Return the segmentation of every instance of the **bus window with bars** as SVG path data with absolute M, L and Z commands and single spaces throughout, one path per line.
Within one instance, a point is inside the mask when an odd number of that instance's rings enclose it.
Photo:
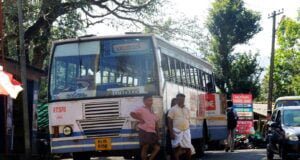
M 199 84 L 198 83 L 198 79 L 197 81 L 198 77 L 197 68 L 193 67 L 191 70 L 193 81 L 193 88 L 196 88 L 197 89 Z
M 170 74 L 171 76 L 169 65 L 170 67 L 169 59 L 168 61 L 168 56 L 164 55 L 166 54 L 161 53 L 161 64 L 163 72 L 164 77 L 166 81 L 170 81 L 170 77 L 171 79 Z
M 170 77 L 170 80 L 168 81 L 175 82 L 176 82 L 176 59 L 169 57 L 170 63 L 170 73 L 171 73 L 169 77 Z
M 180 65 L 181 62 L 178 60 L 176 60 L 176 83 L 178 84 L 182 84 L 182 77 Z

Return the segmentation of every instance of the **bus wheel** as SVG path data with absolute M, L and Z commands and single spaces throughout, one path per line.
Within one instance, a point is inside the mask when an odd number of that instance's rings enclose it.
M 74 152 L 73 155 L 73 159 L 76 160 L 90 160 L 91 156 L 87 153 L 83 152 Z

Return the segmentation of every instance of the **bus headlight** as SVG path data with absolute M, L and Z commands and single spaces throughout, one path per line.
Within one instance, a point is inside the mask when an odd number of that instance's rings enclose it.
M 72 128 L 69 126 L 65 126 L 63 129 L 63 134 L 66 136 L 70 136 L 73 132 Z

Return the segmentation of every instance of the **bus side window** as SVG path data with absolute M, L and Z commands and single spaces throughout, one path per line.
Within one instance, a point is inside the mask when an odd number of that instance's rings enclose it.
M 206 73 L 204 72 L 202 72 L 202 78 L 203 90 L 206 91 L 207 91 L 206 84 Z
M 165 54 L 161 53 L 161 64 L 163 72 L 164 77 L 166 81 L 170 81 L 171 77 L 170 68 L 169 68 L 170 66 L 169 59 Z
M 198 75 L 197 68 L 193 68 L 193 72 L 192 70 L 194 77 L 193 76 L 194 80 L 194 83 L 195 81 L 194 88 L 198 89 L 196 88 L 200 88 L 199 87 Z
M 169 59 L 170 61 L 170 69 L 171 73 L 170 76 L 170 80 L 169 78 L 170 81 L 175 83 L 176 81 L 176 75 L 175 71 L 176 73 L 175 59 L 170 57 Z
M 176 60 L 176 83 L 178 84 L 182 84 L 182 77 L 180 65 L 180 61 Z
M 213 83 L 212 76 L 213 75 L 209 74 L 207 76 L 208 81 L 206 85 L 207 86 L 207 90 L 209 93 L 213 93 L 214 91 L 214 84 Z
M 188 86 L 190 86 L 191 87 L 193 83 L 192 81 L 192 77 L 191 73 L 190 69 L 191 71 L 191 66 L 190 65 L 186 65 L 187 76 L 188 82 Z
M 199 88 L 201 90 L 203 90 L 203 84 L 202 73 L 203 73 L 199 68 L 198 70 L 198 74 Z

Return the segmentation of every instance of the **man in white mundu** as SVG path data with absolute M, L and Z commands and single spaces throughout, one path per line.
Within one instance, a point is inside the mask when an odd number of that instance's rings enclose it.
M 186 95 L 178 93 L 176 97 L 177 101 L 177 105 L 176 105 L 169 110 L 168 117 L 168 126 L 171 138 L 172 147 L 174 150 L 174 156 L 175 160 L 179 160 L 179 158 L 182 154 L 186 153 L 188 159 L 191 159 L 191 155 L 195 153 L 195 150 L 191 142 L 191 137 L 189 125 L 190 117 L 190 112 L 188 108 L 184 106 L 185 96 Z

